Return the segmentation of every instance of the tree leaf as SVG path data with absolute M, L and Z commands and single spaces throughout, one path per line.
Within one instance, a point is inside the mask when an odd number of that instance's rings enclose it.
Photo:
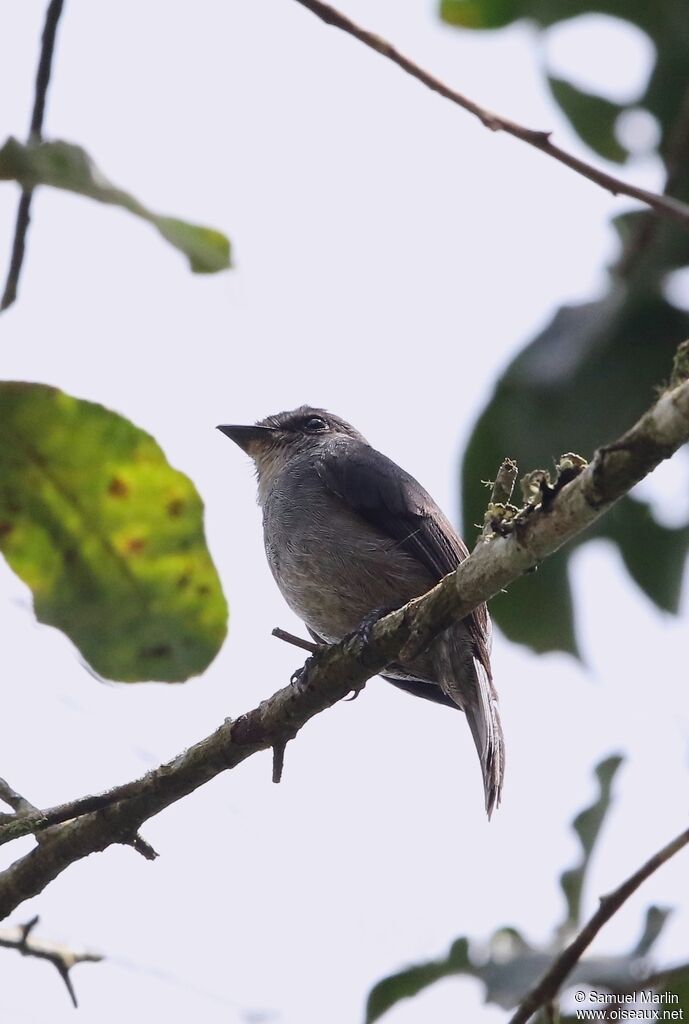
M 671 908 L 652 906 L 647 909 L 643 931 L 632 953 L 633 956 L 642 958 L 648 955 L 660 936 L 669 917 L 673 912 Z
M 592 149 L 606 159 L 621 164 L 625 162 L 629 155 L 628 151 L 618 140 L 615 134 L 615 124 L 624 107 L 600 96 L 587 92 L 560 78 L 549 76 L 548 81 L 553 96 L 583 141 Z
M 599 795 L 592 805 L 579 813 L 573 822 L 573 827 L 581 843 L 583 856 L 577 866 L 564 872 L 559 880 L 567 903 L 567 914 L 561 929 L 563 934 L 578 927 L 581 916 L 581 897 L 586 875 L 593 850 L 611 803 L 611 789 L 613 780 L 624 759 L 615 754 L 599 763 L 595 769 L 599 787 Z
M 682 1011 L 683 1016 L 674 1019 L 686 1020 L 689 1013 L 689 964 L 684 964 L 675 968 L 669 969 L 665 974 L 665 980 L 660 979 L 656 991 L 661 995 L 666 994 L 670 997 L 667 1004 L 667 1010 Z
M 418 964 L 383 979 L 372 988 L 367 1001 L 366 1024 L 372 1024 L 402 999 L 414 997 L 441 979 L 462 975 L 471 977 L 483 983 L 485 1001 L 509 1010 L 517 1006 L 550 967 L 559 947 L 535 948 L 528 944 L 515 928 L 502 928 L 493 935 L 487 953 L 479 949 L 475 956 L 471 955 L 469 942 L 465 937 L 455 941 L 447 957 Z M 622 956 L 599 956 L 580 959 L 569 975 L 562 991 L 585 985 L 613 990 L 628 989 L 638 982 L 643 962 L 635 955 L 626 954 Z
M 468 951 L 468 942 L 466 938 L 460 938 L 453 943 L 447 957 L 413 966 L 383 979 L 372 988 L 368 997 L 366 1009 L 366 1024 L 372 1024 L 400 1000 L 414 996 L 444 977 L 464 973 L 473 973 Z
M 626 567 L 633 579 L 660 609 L 673 613 L 678 613 L 687 551 L 689 544 L 689 526 L 678 528 L 668 528 L 657 523 L 647 503 L 636 499 L 629 498 L 613 508 L 610 515 L 600 525 L 600 535 L 616 542 L 619 547 Z
M 47 185 L 77 193 L 106 204 L 119 206 L 152 224 L 164 238 L 188 257 L 192 271 L 200 273 L 211 273 L 226 269 L 230 266 L 230 243 L 226 236 L 215 230 L 153 213 L 132 196 L 111 184 L 98 169 L 85 151 L 81 147 L 62 141 L 23 144 L 10 137 L 0 150 L 0 180 L 14 180 L 26 189 Z
M 4 382 L 0 384 L 0 548 L 14 572 L 32 589 L 37 620 L 66 632 L 95 672 L 110 679 L 131 682 L 149 680 L 182 681 L 203 671 L 216 655 L 227 632 L 227 605 L 204 539 L 202 503 L 190 479 L 170 466 L 153 438 L 116 413 L 41 384 Z

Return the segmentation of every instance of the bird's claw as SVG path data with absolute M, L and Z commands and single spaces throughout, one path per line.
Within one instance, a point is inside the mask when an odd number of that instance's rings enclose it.
M 395 610 L 397 606 L 382 606 L 374 609 L 367 614 L 358 625 L 356 629 L 346 636 L 344 640 L 356 640 L 358 649 L 361 650 L 370 642 L 372 629 L 378 621 Z
M 310 656 L 302 666 L 293 672 L 290 678 L 290 685 L 298 689 L 303 687 L 306 683 L 310 668 L 314 660 L 314 656 Z

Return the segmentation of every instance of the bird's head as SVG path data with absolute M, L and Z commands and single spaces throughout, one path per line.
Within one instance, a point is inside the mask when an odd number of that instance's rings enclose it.
M 329 439 L 352 438 L 365 443 L 363 436 L 345 420 L 323 409 L 304 405 L 295 410 L 282 412 L 267 417 L 254 425 L 221 425 L 217 428 L 242 448 L 254 461 L 259 484 L 259 494 L 267 489 L 278 472 L 295 456 L 316 449 Z

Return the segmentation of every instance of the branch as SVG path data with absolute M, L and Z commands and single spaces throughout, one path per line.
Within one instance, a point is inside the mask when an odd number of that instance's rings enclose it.
M 556 959 L 541 980 L 526 996 L 508 1024 L 526 1024 L 537 1010 L 552 1001 L 586 949 L 601 929 L 646 879 L 689 843 L 689 828 L 660 850 L 613 892 L 601 898 L 599 908 L 571 943 Z
M 40 56 L 36 75 L 34 101 L 29 134 L 30 141 L 41 141 L 46 98 L 50 79 L 58 23 L 62 12 L 64 0 L 50 0 L 47 10 L 43 32 Z M 24 257 L 26 238 L 30 221 L 30 210 L 32 198 L 32 189 L 22 191 L 18 207 L 10 265 L 4 292 L 0 304 L 0 312 L 12 305 L 16 298 L 18 283 Z
M 0 799 L 14 810 L 18 814 L 40 814 L 40 811 L 32 804 L 28 800 L 12 789 L 5 779 L 0 778 Z M 0 815 L 0 821 L 13 817 L 11 816 Z
M 0 929 L 0 947 L 15 949 L 23 955 L 45 960 L 54 964 L 66 986 L 74 1007 L 78 1005 L 69 972 L 75 964 L 83 962 L 99 962 L 105 959 L 101 955 L 84 951 L 76 952 L 62 945 L 34 938 L 32 933 L 39 920 L 37 915 L 26 924 L 6 929 Z
M 116 843 L 130 845 L 142 823 L 207 782 L 261 750 L 282 749 L 312 717 L 330 707 L 396 660 L 414 658 L 442 631 L 471 612 L 588 527 L 663 460 L 668 458 L 689 439 L 689 379 L 665 391 L 647 413 L 615 443 L 602 447 L 583 470 L 570 455 L 563 459 L 558 478 L 553 485 L 538 473 L 540 501 L 534 493 L 526 507 L 479 543 L 471 556 L 429 592 L 375 622 L 365 639 L 356 634 L 333 646 L 321 646 L 297 675 L 298 683 L 285 687 L 236 721 L 226 720 L 215 732 L 170 761 L 136 780 L 100 795 L 88 797 L 0 825 L 0 843 L 30 832 L 38 834 L 54 823 L 66 824 L 0 874 L 0 919 L 26 899 L 37 894 L 70 864 Z M 689 348 L 685 342 L 677 356 L 676 375 Z
M 628 183 L 601 170 L 552 143 L 550 131 L 530 129 L 483 107 L 461 93 L 451 88 L 402 54 L 388 41 L 358 25 L 330 5 L 316 0 L 295 0 L 325 22 L 345 32 L 397 65 L 407 73 L 435 92 L 477 117 L 483 125 L 493 131 L 502 131 L 532 146 L 568 167 L 614 195 L 622 195 L 641 201 L 661 216 L 676 222 L 689 230 L 689 206 L 674 198 L 652 192 Z
M 316 653 L 321 645 L 305 640 L 278 627 L 272 630 L 271 635 L 301 649 L 312 653 Z

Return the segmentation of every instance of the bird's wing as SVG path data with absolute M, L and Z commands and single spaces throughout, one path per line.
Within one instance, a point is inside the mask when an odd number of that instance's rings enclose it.
M 401 549 L 424 565 L 436 582 L 455 569 L 469 554 L 468 549 L 432 498 L 416 480 L 381 453 L 363 443 L 355 441 L 328 449 L 318 461 L 318 471 L 327 488 L 372 526 L 398 542 Z M 489 628 L 486 608 L 483 604 L 466 619 L 476 643 L 478 655 L 489 672 Z
M 401 548 L 424 565 L 436 581 L 453 570 L 469 554 L 467 549 L 430 496 L 418 482 L 384 455 L 362 443 L 352 442 L 329 449 L 319 461 L 317 469 L 325 485 L 349 507 L 375 528 L 399 542 Z

